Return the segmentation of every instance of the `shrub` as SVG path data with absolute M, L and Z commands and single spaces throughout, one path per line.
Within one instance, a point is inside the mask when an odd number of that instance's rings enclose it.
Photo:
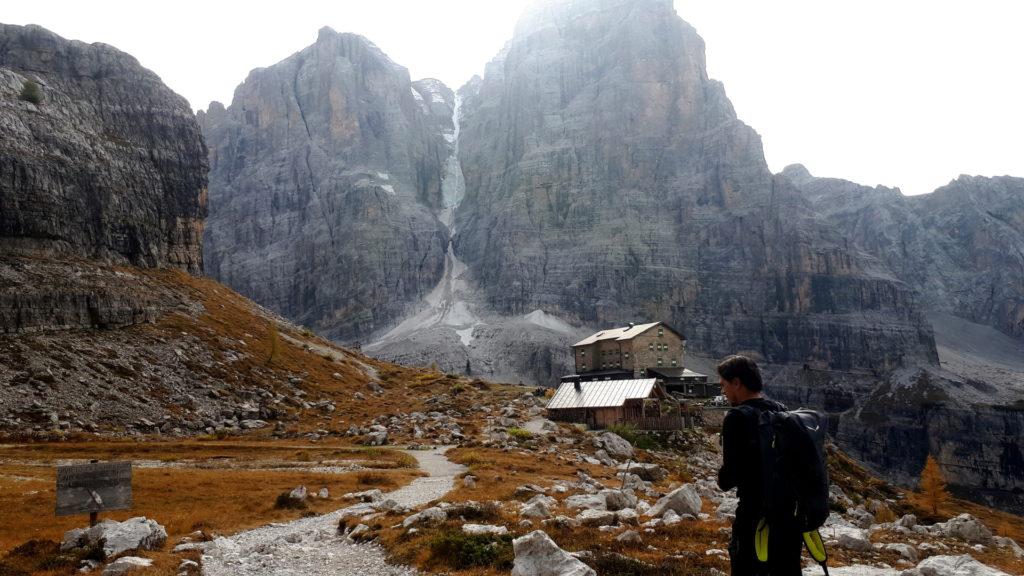
M 373 486 L 388 485 L 394 484 L 391 478 L 381 473 L 369 472 L 361 472 L 356 477 L 358 485 L 369 485 Z
M 25 80 L 19 97 L 22 100 L 38 105 L 42 103 L 42 92 L 38 83 L 32 80 Z
M 431 561 L 441 563 L 456 569 L 465 569 L 473 567 L 494 567 L 500 569 L 508 569 L 512 567 L 514 557 L 511 542 L 513 536 L 507 535 L 496 537 L 484 535 L 467 535 L 460 532 L 446 531 L 433 539 L 429 545 Z
M 522 440 L 528 439 L 533 436 L 531 432 L 521 428 L 513 427 L 507 429 L 508 434 L 514 438 Z
M 637 448 L 649 450 L 661 447 L 661 439 L 656 435 L 639 433 L 633 426 L 626 424 L 614 424 L 607 427 L 607 431 L 615 433 Z
M 296 499 L 291 497 L 290 492 L 292 491 L 288 490 L 279 494 L 276 499 L 274 508 L 279 509 L 288 509 L 305 510 L 309 506 L 302 500 Z

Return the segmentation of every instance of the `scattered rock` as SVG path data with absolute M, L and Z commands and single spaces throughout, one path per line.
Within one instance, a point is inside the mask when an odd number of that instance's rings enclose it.
M 635 455 L 634 449 L 630 443 L 618 435 L 611 432 L 603 432 L 594 439 L 594 445 L 598 448 L 602 448 L 613 458 L 621 460 L 632 459 Z
M 642 544 L 642 539 L 640 535 L 637 531 L 633 530 L 627 530 L 615 538 L 615 540 L 621 543 L 636 545 Z
M 295 501 L 302 502 L 306 500 L 308 496 L 308 492 L 306 486 L 299 486 L 290 491 L 289 495 L 289 499 Z
M 581 561 L 562 550 L 542 530 L 537 530 L 513 540 L 513 547 L 515 558 L 511 576 L 596 576 L 596 572 Z
M 589 509 L 581 512 L 576 518 L 582 526 L 604 526 L 614 524 L 616 517 L 616 513 L 605 510 Z
M 105 520 L 88 529 L 74 529 L 66 532 L 62 541 L 61 548 L 65 550 L 81 546 L 94 545 L 103 539 L 103 550 L 107 556 L 113 556 L 128 551 L 137 549 L 152 550 L 162 548 L 166 541 L 167 535 L 165 528 L 153 520 L 142 517 L 136 517 L 120 522 L 109 520 Z
M 407 517 L 402 523 L 403 527 L 407 528 L 416 524 L 431 524 L 443 522 L 447 519 L 447 513 L 439 507 L 432 507 Z
M 917 571 L 923 576 L 1011 576 L 1006 573 L 981 563 L 969 555 L 962 555 L 958 556 L 933 556 L 926 559 L 917 565 Z
M 493 535 L 498 536 L 508 534 L 508 527 L 495 525 L 473 524 L 465 524 L 461 527 L 463 532 L 468 535 Z
M 943 534 L 950 537 L 958 538 L 971 543 L 988 543 L 992 538 L 992 532 L 978 520 L 969 514 L 965 513 L 943 523 L 938 523 L 934 526 Z
M 146 558 L 127 556 L 118 559 L 106 566 L 103 572 L 103 576 L 119 576 L 127 573 L 135 569 L 148 567 L 152 565 L 152 560 Z
M 662 498 L 645 513 L 649 516 L 661 516 L 666 510 L 672 510 L 678 514 L 690 514 L 694 516 L 698 515 L 701 510 L 702 501 L 695 487 L 691 484 L 685 484 L 671 492 Z

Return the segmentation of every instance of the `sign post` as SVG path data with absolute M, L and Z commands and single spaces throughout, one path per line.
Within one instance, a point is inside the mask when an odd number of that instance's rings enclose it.
M 57 466 L 57 491 L 56 516 L 65 516 L 88 513 L 90 517 L 90 526 L 95 526 L 100 511 L 128 509 L 132 508 L 132 470 L 130 462 L 113 462 L 99 463 L 95 461 L 88 464 Z

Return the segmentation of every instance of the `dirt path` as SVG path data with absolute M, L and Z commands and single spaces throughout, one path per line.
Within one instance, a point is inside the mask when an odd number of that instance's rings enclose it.
M 402 576 L 416 574 L 415 569 L 387 564 L 383 549 L 373 544 L 353 544 L 337 534 L 338 521 L 349 511 L 361 509 L 358 505 L 317 517 L 300 519 L 286 524 L 274 524 L 216 540 L 208 546 L 203 555 L 203 573 L 209 576 L 247 575 L 370 576 Z M 452 463 L 443 455 L 447 448 L 426 451 L 409 451 L 417 460 L 421 468 L 431 476 L 416 479 L 408 485 L 387 495 L 403 506 L 418 506 L 439 498 L 452 489 L 456 476 L 466 470 L 463 466 Z

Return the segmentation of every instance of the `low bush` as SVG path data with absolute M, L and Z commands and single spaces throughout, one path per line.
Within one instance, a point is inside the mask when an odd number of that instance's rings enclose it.
M 27 101 L 37 105 L 41 104 L 42 100 L 42 92 L 38 83 L 32 80 L 25 80 L 19 98 L 24 101 Z
M 475 567 L 492 567 L 503 570 L 512 568 L 514 557 L 511 541 L 513 536 L 507 535 L 498 537 L 483 535 L 467 535 L 460 532 L 450 531 L 445 531 L 433 539 L 429 545 L 431 564 L 443 565 L 456 569 L 465 569 Z
M 614 424 L 607 427 L 607 431 L 614 433 L 626 440 L 635 447 L 640 449 L 651 450 L 661 448 L 663 443 L 661 437 L 656 434 L 646 434 L 638 432 L 635 427 L 627 424 Z
M 278 509 L 294 509 L 303 510 L 308 508 L 308 507 L 305 501 L 291 497 L 291 491 L 289 490 L 279 494 L 276 499 L 274 507 Z
M 522 440 L 532 438 L 533 434 L 529 431 L 521 428 L 514 427 L 506 429 L 508 433 L 511 437 Z

